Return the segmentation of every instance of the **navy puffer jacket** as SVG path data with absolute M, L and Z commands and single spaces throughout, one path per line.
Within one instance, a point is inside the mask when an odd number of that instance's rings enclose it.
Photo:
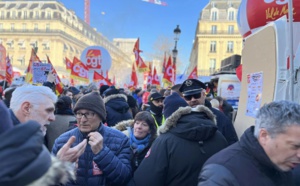
M 79 158 L 77 171 L 76 172 L 76 183 L 71 183 L 67 185 L 95 185 L 99 186 L 106 185 L 124 185 L 130 180 L 131 176 L 131 165 L 132 151 L 131 151 L 128 138 L 121 132 L 117 130 L 107 127 L 101 124 L 98 131 L 103 137 L 104 141 L 104 146 L 102 150 L 96 155 L 94 155 L 89 144 L 87 144 L 85 151 Z M 71 136 L 75 136 L 76 140 L 72 146 L 76 146 L 87 137 L 79 131 L 78 127 L 63 134 L 58 138 L 56 140 L 53 148 L 52 153 L 56 155 L 59 150 L 68 140 Z M 95 170 L 95 163 L 100 170 Z

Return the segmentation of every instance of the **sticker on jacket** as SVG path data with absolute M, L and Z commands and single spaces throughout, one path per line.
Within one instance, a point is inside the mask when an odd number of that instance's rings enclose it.
M 104 173 L 99 169 L 99 168 L 97 164 L 93 161 L 93 175 L 100 175 Z
M 149 157 L 151 152 L 151 147 L 146 154 L 145 157 L 145 158 Z

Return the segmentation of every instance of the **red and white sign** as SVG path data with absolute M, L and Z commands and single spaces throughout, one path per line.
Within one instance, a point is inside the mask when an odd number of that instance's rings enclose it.
M 240 32 L 244 38 L 256 31 L 260 27 L 264 26 L 268 23 L 276 20 L 285 15 L 288 17 L 288 0 L 242 0 L 241 4 L 240 4 L 238 16 L 237 20 Z M 298 0 L 293 0 L 293 14 L 294 22 L 300 22 L 300 4 Z

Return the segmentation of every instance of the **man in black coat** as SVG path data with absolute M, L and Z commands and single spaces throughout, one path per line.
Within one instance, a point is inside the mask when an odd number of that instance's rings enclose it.
M 248 128 L 242 136 L 240 141 L 221 151 L 210 158 L 205 164 L 200 174 L 198 186 L 252 186 L 256 185 L 265 186 L 293 186 L 293 181 L 291 172 L 296 166 L 300 164 L 300 105 L 296 103 L 287 101 L 276 101 L 265 105 L 260 109 L 256 117 L 255 126 Z
M 179 89 L 179 90 L 182 94 L 185 100 L 191 107 L 195 107 L 199 105 L 203 105 L 208 106 L 208 107 L 216 116 L 218 130 L 223 134 L 227 141 L 229 145 L 230 145 L 238 141 L 238 138 L 236 132 L 232 123 L 230 119 L 220 111 L 214 108 L 213 109 L 209 103 L 209 105 L 205 104 L 205 96 L 205 91 L 206 87 L 205 84 L 198 80 L 194 79 L 188 79 L 184 81 Z
M 215 117 L 211 111 L 207 107 L 200 105 L 195 108 L 191 108 L 187 104 L 176 92 L 164 99 L 164 114 L 167 119 L 163 125 L 159 128 L 159 137 L 155 140 L 141 164 L 136 171 L 134 175 L 134 179 L 136 186 L 183 186 L 196 185 L 198 175 L 204 162 L 211 156 L 226 147 L 227 147 L 227 142 L 221 133 L 217 129 L 215 122 Z

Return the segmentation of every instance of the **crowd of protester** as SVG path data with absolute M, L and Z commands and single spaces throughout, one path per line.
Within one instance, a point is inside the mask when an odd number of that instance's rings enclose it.
M 56 96 L 53 82 L 48 81 L 42 86 L 27 85 L 7 87 L 2 93 L 2 101 L 0 101 L 0 158 L 0 185 L 88 185 L 161 186 L 165 185 L 172 186 L 187 185 L 210 186 L 225 185 L 241 186 L 254 185 L 281 186 L 298 185 L 300 180 L 297 166 L 300 162 L 300 105 L 289 101 L 274 101 L 263 106 L 259 111 L 255 123 L 238 139 L 233 123 L 232 108 L 224 98 L 206 92 L 207 88 L 205 84 L 195 79 L 187 79 L 183 83 L 164 89 L 149 84 L 146 89 L 139 88 L 132 90 L 120 87 L 103 85 L 99 88 L 92 83 L 86 87 L 66 87 L 61 95 Z

